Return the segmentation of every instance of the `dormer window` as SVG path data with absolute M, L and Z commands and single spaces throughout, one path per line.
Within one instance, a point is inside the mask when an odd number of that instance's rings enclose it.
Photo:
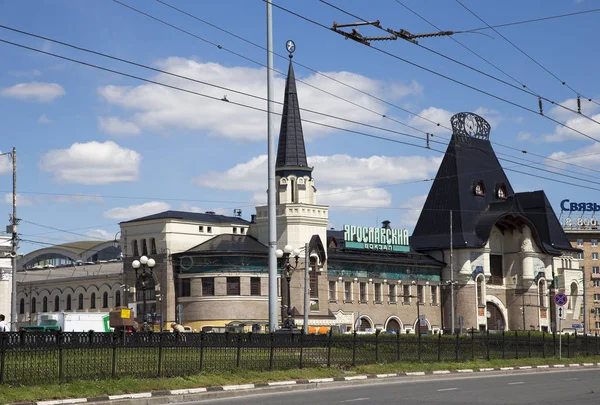
M 508 196 L 507 194 L 506 187 L 505 188 L 504 184 L 500 184 L 497 186 L 496 195 L 498 199 L 506 200 Z
M 479 196 L 485 196 L 485 189 L 484 185 L 482 181 L 479 181 L 474 184 L 473 191 L 474 195 Z

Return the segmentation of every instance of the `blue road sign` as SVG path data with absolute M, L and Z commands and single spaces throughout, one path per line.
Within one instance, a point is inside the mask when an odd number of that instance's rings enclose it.
M 556 305 L 561 306 L 562 306 L 566 305 L 568 301 L 568 297 L 563 293 L 557 293 L 554 298 Z

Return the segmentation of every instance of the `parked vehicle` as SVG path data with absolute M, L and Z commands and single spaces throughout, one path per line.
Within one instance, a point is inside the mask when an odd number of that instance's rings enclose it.
M 52 312 L 50 313 L 38 313 L 37 317 L 38 321 L 38 325 L 25 326 L 20 329 L 27 331 L 43 331 L 84 332 L 92 330 L 99 332 L 107 332 L 111 331 L 109 324 L 109 313 L 99 312 L 90 313 L 68 312 Z

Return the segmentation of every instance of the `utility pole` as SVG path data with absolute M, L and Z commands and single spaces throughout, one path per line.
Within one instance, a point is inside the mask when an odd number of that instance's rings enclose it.
M 277 259 L 276 255 L 277 243 L 276 218 L 276 190 L 275 167 L 276 163 L 275 150 L 275 140 L 272 131 L 272 125 L 271 121 L 272 117 L 273 83 L 274 79 L 273 68 L 273 50 L 272 15 L 272 0 L 266 0 L 267 14 L 267 124 L 268 146 L 268 200 L 267 204 L 268 212 L 268 259 L 269 281 L 269 331 L 274 333 L 278 326 L 277 283 Z
M 450 273 L 451 307 L 451 334 L 453 335 L 455 332 L 455 315 L 454 294 L 454 277 L 453 254 L 453 213 L 450 209 Z
M 11 233 L 11 250 L 10 255 L 12 263 L 12 277 L 11 300 L 11 308 L 10 315 L 11 331 L 16 331 L 17 321 L 17 304 L 16 300 L 17 290 L 16 276 L 17 262 L 17 243 L 18 239 L 17 228 L 18 223 L 17 214 L 17 180 L 16 173 L 17 167 L 16 162 L 16 148 L 13 146 L 12 153 L 8 152 L 9 153 L 0 154 L 0 156 L 4 155 L 9 156 L 12 160 L 13 178 L 12 199 L 13 211 L 11 216 L 10 214 L 10 224 L 6 229 L 7 233 Z
M 306 336 L 308 333 L 308 327 L 310 306 L 309 299 L 309 281 L 310 259 L 309 244 L 305 243 L 305 269 L 304 292 L 304 320 L 303 331 Z
M 526 329 L 526 319 L 525 308 L 526 310 L 525 301 L 525 286 L 523 286 L 522 301 L 522 328 L 524 332 Z

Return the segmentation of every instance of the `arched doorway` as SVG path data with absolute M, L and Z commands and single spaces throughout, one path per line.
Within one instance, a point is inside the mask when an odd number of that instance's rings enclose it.
M 389 320 L 386 325 L 386 331 L 389 332 L 397 333 L 397 332 L 401 331 L 401 327 L 399 321 L 396 319 L 393 318 Z
M 488 301 L 487 304 L 487 330 L 504 330 L 505 328 L 506 322 L 499 307 L 495 304 Z
M 365 317 L 362 317 L 361 316 L 358 330 L 362 332 L 368 332 L 372 330 L 372 324 L 369 319 Z

